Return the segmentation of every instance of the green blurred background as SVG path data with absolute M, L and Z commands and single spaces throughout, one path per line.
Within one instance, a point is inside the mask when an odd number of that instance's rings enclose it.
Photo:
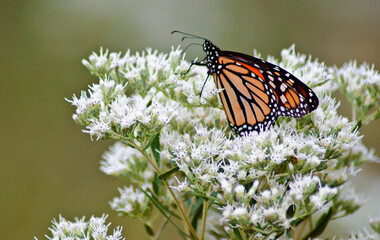
M 71 220 L 75 216 L 108 214 L 113 226 L 120 225 L 124 226 L 123 232 L 127 239 L 149 239 L 138 222 L 119 217 L 109 208 L 108 201 L 118 195 L 117 188 L 125 184 L 99 171 L 99 159 L 111 142 L 92 142 L 70 118 L 75 109 L 63 99 L 88 88 L 86 86 L 95 80 L 81 64 L 81 58 L 87 58 L 92 51 L 99 51 L 100 46 L 115 51 L 124 51 L 129 48 L 133 52 L 150 47 L 165 52 L 181 43 L 179 36 L 171 36 L 170 32 L 176 29 L 207 37 L 223 49 L 251 54 L 254 47 L 265 56 L 269 54 L 279 57 L 281 49 L 286 48 L 295 42 L 297 51 L 310 54 L 330 65 L 340 66 L 351 59 L 357 59 L 359 63 L 366 61 L 380 67 L 380 0 L 264 1 L 182 1 L 64 0 L 30 0 L 8 1 L 0 0 L 0 124 L 1 128 L 0 141 L 0 239 L 31 239 L 36 235 L 40 240 L 47 233 L 51 220 L 61 214 Z M 368 204 L 354 215 L 331 225 L 328 231 L 339 234 L 368 226 L 367 215 L 374 216 L 380 212 L 379 166 L 368 163 L 353 181 L 353 185 L 368 199 Z M 365 143 L 380 152 L 380 120 L 362 128 Z M 201 50 L 194 47 L 188 51 L 189 59 L 204 56 Z M 349 107 L 343 102 L 341 113 L 350 116 Z

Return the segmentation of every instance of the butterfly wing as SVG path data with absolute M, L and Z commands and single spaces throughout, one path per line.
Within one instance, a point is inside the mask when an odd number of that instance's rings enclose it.
M 221 100 L 227 115 L 231 128 L 240 135 L 244 135 L 245 132 L 267 130 L 272 126 L 279 116 L 286 116 L 299 118 L 316 109 L 318 105 L 318 99 L 315 93 L 307 86 L 287 71 L 277 66 L 257 58 L 240 53 L 221 51 L 218 58 L 217 71 L 213 73 L 217 88 L 224 90 L 220 92 Z
M 217 88 L 224 89 L 220 93 L 221 100 L 231 127 L 235 132 L 243 136 L 245 132 L 266 130 L 270 128 L 277 119 L 277 115 L 276 111 L 278 107 L 277 101 L 275 93 L 265 80 L 263 74 L 261 74 L 259 70 L 248 65 L 225 56 L 220 56 L 219 59 L 218 72 L 213 74 Z
M 278 103 L 277 116 L 285 116 L 299 118 L 313 111 L 318 107 L 319 101 L 315 93 L 306 85 L 293 75 L 280 67 L 260 59 L 244 54 L 233 52 L 224 51 L 223 55 L 239 63 L 247 65 L 255 69 L 260 72 L 268 85 L 273 89 Z

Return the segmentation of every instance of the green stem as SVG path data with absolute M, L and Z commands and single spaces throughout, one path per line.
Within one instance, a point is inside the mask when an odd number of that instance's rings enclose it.
M 207 213 L 209 200 L 207 200 L 204 204 L 203 208 L 202 217 L 202 225 L 201 240 L 204 240 L 204 238 L 206 223 Z
M 181 206 L 177 198 L 172 190 L 166 180 L 164 180 L 164 183 L 167 188 L 171 194 L 172 196 L 175 201 L 178 208 L 179 209 L 182 216 L 185 221 L 186 224 L 190 230 L 196 240 L 199 240 L 199 237 L 197 235 L 195 230 L 192 226 L 189 220 L 186 215 L 184 210 Z
M 363 122 L 366 124 L 371 121 L 375 119 L 376 119 L 376 118 L 379 113 L 379 111 L 376 111 L 374 112 L 366 118 Z
M 301 227 L 298 237 L 297 236 L 296 240 L 300 240 L 302 236 L 302 234 L 305 228 L 308 221 L 309 220 L 305 219 Z
M 158 240 L 159 236 L 160 236 L 162 231 L 165 227 L 168 222 L 168 219 L 164 218 L 156 234 L 153 239 L 154 240 Z
M 199 238 L 197 235 L 195 230 L 192 226 L 189 220 L 186 215 L 184 210 L 181 205 L 172 189 L 170 187 L 167 181 L 165 180 L 163 180 L 164 184 L 172 196 L 182 216 L 182 217 L 186 224 L 188 228 L 191 232 L 193 236 L 196 240 L 199 240 Z M 158 175 L 162 174 L 154 162 L 146 152 L 147 151 L 143 151 L 139 148 L 135 148 L 137 149 L 141 152 L 148 161 L 155 169 Z
M 144 156 L 153 167 L 159 175 L 161 174 L 160 170 L 158 168 L 155 163 L 146 152 L 147 151 L 144 151 L 139 148 L 136 149 L 139 150 Z
M 181 197 L 177 198 L 179 199 L 180 207 L 181 205 L 182 209 L 185 209 L 185 206 L 182 198 Z M 189 236 L 190 235 L 189 230 L 190 229 L 186 228 L 187 223 L 183 222 L 184 228 L 185 226 L 186 232 Z M 186 216 L 189 216 L 189 214 L 186 214 Z
M 309 222 L 310 232 L 313 228 L 312 215 L 311 217 L 310 215 L 309 220 Z
M 333 217 L 332 216 L 331 220 L 334 220 L 347 216 L 347 214 L 344 214 L 339 216 Z
M 194 195 L 205 198 L 206 199 L 211 200 L 215 200 L 213 201 L 217 202 L 217 204 L 224 206 L 226 205 L 226 203 L 219 199 L 211 196 L 203 195 L 205 194 L 194 193 Z
M 207 199 L 204 204 L 203 208 L 202 217 L 202 227 L 201 240 L 204 240 L 204 237 L 206 225 L 207 213 L 208 211 L 209 199 Z M 212 190 L 211 185 L 208 192 L 208 195 L 210 195 Z
M 191 210 L 193 205 L 194 205 L 195 201 L 196 198 L 192 198 L 192 200 L 190 204 L 188 209 L 187 216 L 190 215 Z

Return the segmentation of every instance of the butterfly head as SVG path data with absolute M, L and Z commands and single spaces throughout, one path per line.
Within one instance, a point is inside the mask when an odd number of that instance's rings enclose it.
M 218 72 L 220 71 L 218 67 L 219 66 L 221 66 L 218 61 L 218 60 L 220 53 L 220 49 L 216 46 L 210 41 L 206 39 L 203 45 L 203 49 L 206 53 L 206 65 L 208 69 L 208 74 L 220 73 Z

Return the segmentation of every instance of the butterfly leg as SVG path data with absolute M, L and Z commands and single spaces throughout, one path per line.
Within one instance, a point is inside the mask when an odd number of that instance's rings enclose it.
M 206 83 L 207 83 L 207 81 L 210 75 L 207 75 L 206 79 L 205 79 L 204 83 L 200 92 L 200 98 L 202 94 L 202 93 Z
M 189 73 L 191 69 L 191 68 L 193 65 L 202 66 L 206 66 L 206 64 L 202 62 L 207 58 L 205 58 L 199 62 L 193 62 L 195 61 L 191 62 L 191 63 L 188 69 L 185 73 L 184 73 L 180 75 L 185 75 Z

